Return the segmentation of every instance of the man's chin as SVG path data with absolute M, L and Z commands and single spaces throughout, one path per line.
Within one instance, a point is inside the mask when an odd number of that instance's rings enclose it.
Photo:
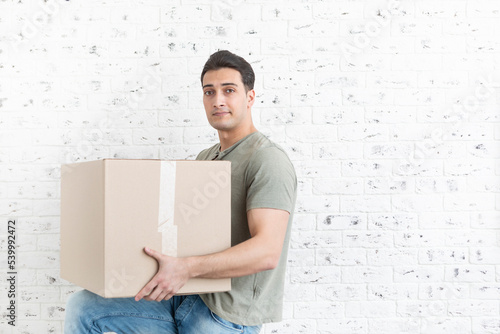
M 231 124 L 227 122 L 214 121 L 209 124 L 215 129 L 219 131 L 227 131 L 232 129 L 233 128 L 232 124 Z

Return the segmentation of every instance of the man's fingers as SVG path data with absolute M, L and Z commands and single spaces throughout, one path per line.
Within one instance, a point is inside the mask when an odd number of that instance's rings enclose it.
M 157 286 L 151 291 L 151 293 L 146 296 L 145 299 L 149 301 L 156 301 L 161 294 L 162 293 L 161 289 Z
M 154 250 L 147 247 L 145 247 L 144 250 L 146 254 L 154 258 L 159 261 L 161 256 L 161 254 Z
M 138 301 L 145 297 L 148 293 L 146 291 L 144 287 L 135 297 L 135 300 Z
M 146 296 L 150 295 L 151 291 L 155 288 L 156 284 L 154 280 L 152 280 L 136 295 L 135 300 L 138 301 L 145 297 Z
M 170 287 L 166 286 L 160 286 L 157 281 L 153 278 L 154 279 L 151 281 L 136 295 L 135 300 L 138 301 L 143 298 L 149 301 L 160 301 L 164 299 L 169 299 L 174 295 L 173 291 Z
M 135 296 L 135 300 L 138 301 L 147 296 L 149 297 L 144 299 L 150 300 L 149 296 L 154 289 L 157 285 L 156 277 L 155 277 Z M 146 254 L 154 258 L 155 259 L 159 262 L 162 254 L 150 248 L 146 247 L 145 246 L 144 250 Z
M 165 299 L 166 300 L 170 299 L 173 295 L 171 290 L 167 288 L 163 288 L 163 290 L 158 284 L 149 294 L 144 297 L 145 300 L 151 301 L 155 301 L 160 302 Z
M 170 299 L 184 283 L 179 284 L 179 277 L 172 274 L 172 269 L 169 270 L 170 267 L 175 267 L 175 258 L 171 258 L 146 246 L 143 251 L 149 256 L 157 260 L 159 268 L 157 273 L 148 284 L 144 286 L 142 290 L 134 297 L 137 302 L 143 298 L 149 301 L 158 301 Z
M 158 302 L 160 302 L 164 299 L 169 295 L 166 291 L 162 291 L 157 297 L 155 300 Z

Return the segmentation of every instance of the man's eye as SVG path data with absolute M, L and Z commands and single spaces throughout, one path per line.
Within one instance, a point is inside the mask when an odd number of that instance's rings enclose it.
M 226 93 L 230 93 L 234 92 L 234 89 L 230 88 L 228 89 L 226 89 Z
M 211 91 L 206 91 L 205 90 L 204 95 L 208 96 L 213 94 L 213 92 Z

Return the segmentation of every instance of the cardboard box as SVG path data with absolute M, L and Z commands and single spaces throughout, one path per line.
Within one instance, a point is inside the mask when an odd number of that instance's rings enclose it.
M 104 297 L 131 297 L 136 295 L 156 273 L 158 266 L 156 260 L 145 254 L 143 250 L 146 246 L 168 255 L 181 257 L 207 254 L 224 250 L 231 246 L 230 181 L 230 161 L 174 161 L 105 159 L 103 160 L 61 165 L 61 274 L 62 278 Z M 191 279 L 178 293 L 183 294 L 230 291 L 231 279 Z

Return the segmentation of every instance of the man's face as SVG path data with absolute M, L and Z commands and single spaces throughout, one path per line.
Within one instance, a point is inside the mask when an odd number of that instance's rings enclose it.
M 211 126 L 220 131 L 230 131 L 242 127 L 248 126 L 252 124 L 251 115 L 251 106 L 253 105 L 255 94 L 254 90 L 246 91 L 240 74 L 237 70 L 230 68 L 223 68 L 206 72 L 203 78 L 203 101 L 208 120 Z

